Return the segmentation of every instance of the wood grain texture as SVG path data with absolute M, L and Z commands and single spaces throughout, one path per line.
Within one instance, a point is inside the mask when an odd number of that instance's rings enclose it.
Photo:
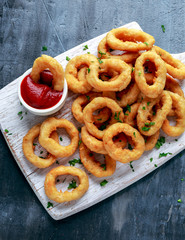
M 158 170 L 131 186 L 112 197 L 87 210 L 61 221 L 55 222 L 51 219 L 42 207 L 18 168 L 1 134 L 0 147 L 0 180 L 2 184 L 0 188 L 1 193 L 0 198 L 1 223 L 0 238 L 5 239 L 11 239 L 13 235 L 15 239 L 123 239 L 184 239 L 185 231 L 184 204 L 177 204 L 177 198 L 185 199 L 184 183 L 179 180 L 185 176 L 185 170 L 184 153 L 172 159 Z M 39 1 L 7 0 L 0 2 L 1 32 L 0 39 L 0 87 L 2 88 L 19 76 L 27 69 L 31 67 L 34 59 L 39 56 L 43 45 L 48 47 L 47 54 L 54 56 L 103 33 L 111 29 L 132 21 L 137 21 L 144 30 L 154 36 L 156 40 L 156 44 L 168 51 L 175 53 L 184 52 L 184 37 L 183 24 L 185 16 L 185 1 L 170 0 L 160 1 L 148 1 L 144 0 L 132 1 L 118 1 L 114 2 L 109 0 L 95 1 L 63 1 L 51 0 Z M 165 24 L 166 30 L 165 35 L 161 29 L 161 24 Z

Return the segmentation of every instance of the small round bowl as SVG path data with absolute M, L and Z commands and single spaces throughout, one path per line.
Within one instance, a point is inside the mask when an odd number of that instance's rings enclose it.
M 45 116 L 53 114 L 61 109 L 65 102 L 68 94 L 68 89 L 67 82 L 64 78 L 64 85 L 62 98 L 60 100 L 57 104 L 50 108 L 44 109 L 39 109 L 29 106 L 24 100 L 21 95 L 21 84 L 24 78 L 31 73 L 31 69 L 28 69 L 20 78 L 20 80 L 18 86 L 18 96 L 20 100 L 20 101 L 27 110 L 33 114 L 41 116 Z

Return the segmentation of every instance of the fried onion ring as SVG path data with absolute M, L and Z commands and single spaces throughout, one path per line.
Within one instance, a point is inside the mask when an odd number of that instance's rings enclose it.
M 131 80 L 131 69 L 129 65 L 119 59 L 104 59 L 100 65 L 96 65 L 96 64 L 91 65 L 89 74 L 87 76 L 87 80 L 90 85 L 96 89 L 102 91 L 120 91 L 127 87 Z M 117 75 L 108 81 L 103 81 L 99 78 L 99 74 L 103 73 L 107 73 L 111 75 L 113 70 L 119 73 L 119 75 Z
M 92 88 L 87 81 L 88 70 L 86 69 L 89 69 L 91 68 L 91 64 L 99 66 L 97 58 L 94 55 L 90 54 L 86 54 L 78 56 L 77 56 L 71 59 L 68 63 L 66 67 L 65 73 L 65 77 L 67 81 L 69 89 L 75 93 L 80 93 L 84 94 L 90 91 Z M 83 68 L 85 64 L 86 71 L 81 72 L 82 77 L 81 75 L 80 80 L 78 77 L 78 72 L 79 68 L 83 66 Z
M 137 121 L 137 125 L 142 135 L 149 136 L 154 135 L 161 127 L 163 123 L 171 109 L 172 105 L 172 101 L 170 95 L 168 91 L 163 91 L 163 92 L 159 97 L 155 99 L 149 98 L 146 97 L 140 104 L 139 109 L 138 107 Z M 155 105 L 160 103 L 160 101 L 162 106 L 156 110 L 155 116 L 154 114 L 153 116 L 152 109 Z
M 172 106 L 174 110 L 176 118 L 176 124 L 175 126 L 171 126 L 168 120 L 169 119 L 165 119 L 165 120 L 162 126 L 162 130 L 169 136 L 175 137 L 181 135 L 185 130 L 185 99 L 177 94 L 175 93 L 169 92 L 170 96 L 172 100 Z
M 137 125 L 136 118 L 138 110 L 140 103 L 135 103 L 129 107 L 131 108 L 125 112 L 124 123 L 126 123 L 133 127 L 136 127 Z
M 123 163 L 127 163 L 131 161 L 136 160 L 142 155 L 145 149 L 145 143 L 143 138 L 139 132 L 134 128 L 124 123 L 116 123 L 112 125 L 105 131 L 104 137 L 103 135 L 103 140 L 105 148 L 110 156 L 114 159 Z M 123 132 L 126 136 L 130 137 L 132 142 L 134 146 L 134 150 L 124 149 L 118 147 L 114 144 L 113 139 L 114 136 Z
M 144 136 L 145 142 L 145 151 L 149 151 L 153 149 L 155 146 L 159 137 L 160 131 L 157 131 L 154 135 L 148 136 L 149 137 Z
M 112 49 L 116 49 L 124 51 L 131 51 L 136 52 L 142 50 L 150 50 L 155 42 L 155 39 L 150 35 L 146 33 L 141 31 L 142 30 L 123 28 L 119 28 L 117 29 L 113 29 L 107 34 L 106 39 L 108 44 Z
M 98 57 L 100 57 L 102 59 L 112 58 L 116 59 L 120 59 L 127 63 L 129 63 L 136 59 L 139 55 L 139 53 L 137 52 L 124 52 L 124 53 L 120 55 L 116 55 L 112 54 L 110 48 L 107 43 L 106 41 L 106 37 L 104 37 L 100 42 L 98 46 Z
M 95 176 L 98 177 L 105 177 L 110 176 L 115 172 L 116 168 L 116 161 L 113 159 L 108 155 L 104 155 L 105 157 L 105 166 L 104 163 L 102 167 L 102 164 L 100 162 L 96 161 L 94 156 L 92 152 L 84 145 L 86 144 L 81 143 L 79 148 L 80 154 L 80 158 L 85 168 Z
M 44 159 L 41 158 L 34 153 L 34 148 L 35 148 L 33 144 L 34 139 L 38 137 L 40 132 L 40 128 L 41 124 L 36 124 L 38 125 L 33 126 L 24 137 L 23 140 L 22 146 L 24 155 L 25 155 L 26 159 L 32 163 L 34 165 L 39 168 L 44 168 L 48 167 L 53 164 L 56 160 L 56 157 L 50 154 Z M 56 131 L 52 132 L 50 137 L 55 141 L 58 142 L 58 136 L 56 132 L 54 132 Z
M 88 177 L 84 171 L 75 167 L 65 166 L 60 166 L 53 169 L 49 172 L 47 174 L 45 180 L 44 186 L 46 195 L 48 196 L 48 198 L 56 202 L 61 203 L 69 201 L 76 200 L 82 197 L 88 189 L 89 185 L 89 182 Z M 64 192 L 58 191 L 55 185 L 56 179 L 56 178 L 61 175 L 68 175 L 77 176 L 79 179 L 80 183 L 77 188 L 74 189 L 70 192 L 66 191 Z
M 180 60 L 173 58 L 171 54 L 157 46 L 155 46 L 151 49 L 153 50 L 158 54 L 165 63 L 167 70 L 167 71 L 171 76 L 180 80 L 181 80 L 185 79 L 185 66 Z
M 99 139 L 102 139 L 105 131 L 105 129 L 102 131 L 97 128 L 94 124 L 93 112 L 99 109 L 106 107 L 110 108 L 112 112 L 112 115 L 111 120 L 107 127 L 111 124 L 116 122 L 119 121 L 123 121 L 124 115 L 122 110 L 117 103 L 113 100 L 109 98 L 103 97 L 98 97 L 94 99 L 84 108 L 83 113 L 84 121 L 88 131 L 94 136 Z
M 65 119 L 59 119 L 52 117 L 51 117 L 47 119 L 42 123 L 39 138 L 39 142 L 46 150 L 52 154 L 57 157 L 64 157 L 71 156 L 76 150 L 78 146 L 79 138 L 79 133 L 75 126 L 69 121 Z M 67 146 L 62 146 L 51 138 L 49 137 L 52 131 L 54 131 L 58 128 L 65 128 L 67 132 L 71 138 L 71 143 Z
M 153 98 L 157 98 L 162 92 L 165 86 L 166 78 L 166 68 L 164 63 L 158 55 L 153 52 L 149 51 L 151 52 L 146 52 L 142 53 L 140 57 L 137 58 L 135 65 L 135 80 L 138 86 L 142 93 L 143 93 L 148 97 Z M 143 66 L 147 59 L 155 63 L 156 69 L 156 75 L 155 82 L 152 84 L 154 85 L 148 85 L 145 76 Z
M 61 64 L 55 59 L 51 57 L 46 55 L 41 55 L 43 56 L 39 57 L 34 61 L 31 74 L 30 74 L 33 81 L 37 83 L 40 79 L 40 73 L 46 69 L 49 68 L 49 69 L 53 76 L 52 85 L 54 90 L 58 91 L 62 91 L 63 90 L 64 80 L 64 72 Z

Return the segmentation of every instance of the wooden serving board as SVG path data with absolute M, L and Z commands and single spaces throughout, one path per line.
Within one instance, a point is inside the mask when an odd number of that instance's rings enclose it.
M 76 164 L 75 166 L 85 170 L 89 177 L 89 188 L 86 194 L 79 200 L 60 204 L 50 201 L 45 194 L 44 189 L 44 185 L 45 175 L 53 168 L 58 166 L 57 162 L 45 169 L 39 169 L 35 167 L 24 157 L 22 149 L 22 139 L 29 129 L 34 125 L 43 121 L 47 117 L 41 117 L 33 115 L 25 110 L 19 101 L 17 92 L 18 82 L 21 78 L 21 76 L 0 90 L 0 120 L 1 130 L 8 145 L 16 161 L 28 182 L 46 210 L 53 219 L 57 220 L 65 218 L 91 206 L 99 202 L 120 191 L 143 177 L 162 165 L 185 148 L 185 133 L 180 136 L 177 141 L 175 138 L 169 137 L 162 133 L 162 135 L 166 137 L 166 142 L 159 150 L 155 149 L 144 153 L 140 159 L 132 163 L 134 170 L 133 172 L 129 164 L 122 164 L 117 161 L 117 168 L 113 176 L 102 178 L 97 178 L 91 174 L 80 164 Z M 76 47 L 56 57 L 65 69 L 67 63 L 66 56 L 73 58 L 74 56 L 83 54 L 87 52 L 97 55 L 97 48 L 99 41 L 107 34 L 103 34 Z M 78 127 L 80 126 L 71 114 L 71 104 L 77 95 L 70 92 L 64 107 L 57 113 L 53 115 L 59 118 L 65 118 L 72 122 Z M 59 182 L 57 182 L 57 188 L 67 189 L 67 187 L 72 180 L 71 176 L 66 176 L 59 178 Z M 79 153 L 77 150 L 74 155 L 70 157 L 62 159 L 58 159 L 58 164 L 69 165 L 69 161 L 75 158 L 79 158 Z M 66 145 L 71 141 L 63 130 L 59 132 L 63 139 L 64 140 L 60 143 Z M 135 22 L 133 22 L 123 26 L 129 28 L 141 29 L 139 25 Z M 179 59 L 185 64 L 185 53 L 180 54 L 175 54 L 174 57 Z M 165 157 L 159 158 L 159 153 L 163 152 L 169 152 L 173 154 Z M 103 187 L 100 186 L 100 182 L 105 179 L 109 182 Z M 47 203 L 52 202 L 54 207 L 47 208 Z M 40 154 L 41 149 L 36 146 L 36 150 L 37 154 Z M 84 45 L 88 45 L 88 49 L 84 51 L 83 48 Z M 185 84 L 182 83 L 183 90 L 185 90 Z M 150 162 L 150 158 L 154 158 L 152 162 Z M 17 114 L 22 111 L 21 115 Z M 9 132 L 5 132 L 6 128 Z

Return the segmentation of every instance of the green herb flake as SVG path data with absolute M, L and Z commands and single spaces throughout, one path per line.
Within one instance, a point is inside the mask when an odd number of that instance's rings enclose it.
M 138 72 L 138 75 L 141 76 L 141 72 Z
M 122 99 L 118 96 L 116 96 L 116 99 L 119 101 Z
M 149 131 L 150 129 L 150 127 L 142 127 L 142 131 Z
M 145 110 L 147 108 L 145 106 L 141 109 Z
M 136 134 L 137 133 L 133 132 L 134 137 L 136 138 Z
M 127 109 L 129 112 L 130 113 L 131 112 L 131 108 L 127 103 Z
M 22 115 L 23 112 L 21 111 L 19 112 L 18 113 L 17 115 L 19 116 Z
M 49 202 L 47 204 L 47 208 L 53 207 L 53 203 Z
M 76 181 L 73 179 L 71 183 L 69 184 L 68 189 L 70 189 L 75 188 L 73 189 L 77 188 Z
M 100 186 L 104 186 L 109 182 L 106 180 L 102 180 L 104 181 L 100 182 Z
M 21 121 L 23 119 L 23 115 L 20 119 Z
M 128 149 L 131 150 L 133 149 L 130 143 L 128 143 Z
M 150 162 L 154 161 L 153 160 L 153 158 L 150 158 Z
M 129 114 L 128 113 L 124 113 L 124 115 L 129 116 Z
M 133 172 L 135 171 L 132 164 L 132 160 L 130 163 L 129 161 L 129 165 Z
M 63 139 L 64 138 L 60 137 L 60 141 L 63 141 Z
M 146 61 L 151 61 L 148 59 L 146 59 Z
M 148 46 L 148 43 L 146 42 L 143 43 L 147 46 Z
M 82 140 L 79 140 L 79 141 L 78 143 L 79 147 L 82 142 Z
M 40 157 L 39 158 L 44 159 L 46 158 L 42 156 L 38 156 Z
M 157 164 L 154 164 L 155 167 L 158 167 Z
M 90 54 L 90 52 L 87 52 L 87 54 Z
M 86 95 L 87 100 L 90 101 L 90 96 Z
M 44 151 L 40 151 L 40 154 L 44 153 L 42 152 Z
M 22 103 L 20 102 L 21 107 L 22 105 Z
M 57 159 L 56 164 L 60 165 L 59 164 L 58 160 Z
M 156 114 L 156 112 L 153 112 L 153 116 L 157 115 Z
M 181 178 L 181 181 L 184 181 L 184 178 Z
M 67 56 L 66 55 L 66 60 L 69 61 L 71 59 Z
M 161 25 L 161 26 L 163 33 L 165 33 L 165 29 L 164 25 Z
M 103 120 L 102 119 L 101 117 L 100 119 L 96 119 L 99 121 Z
M 178 139 L 175 139 L 175 141 L 178 141 Z
M 167 153 L 161 153 L 159 154 L 159 158 L 164 157 L 166 157 L 168 154 L 171 155 L 173 154 L 169 152 Z
M 155 122 L 150 122 L 150 126 L 156 125 L 155 124 Z
M 106 169 L 106 164 L 101 164 L 100 166 L 102 167 L 105 172 Z
M 147 106 L 150 106 L 148 105 L 152 102 L 147 102 Z
M 182 203 L 182 200 L 180 199 L 177 200 L 178 203 Z
M 103 63 L 103 62 L 99 57 L 98 60 L 100 64 Z
M 81 132 L 81 127 L 78 127 L 78 131 Z
M 89 156 L 92 157 L 93 155 L 92 151 L 91 153 L 90 151 Z
M 132 67 L 132 69 L 131 73 L 133 73 L 134 69 L 134 67 Z
M 85 45 L 83 49 L 83 50 L 87 50 L 88 49 L 88 45 Z
M 90 68 L 87 68 L 87 72 L 90 73 Z
M 101 55 L 100 59 L 101 57 L 102 59 L 102 55 L 106 55 L 107 54 L 101 51 L 99 51 L 98 53 Z
M 79 159 L 74 159 L 69 161 L 70 166 L 75 166 L 76 163 L 81 164 L 82 164 L 80 157 Z
M 119 113 L 115 112 L 114 119 L 117 120 L 117 121 L 122 123 L 122 122 L 119 118 L 121 111 L 117 112 Z
M 7 133 L 9 133 L 9 130 L 5 129 L 4 131 Z
M 161 136 L 158 140 L 155 146 L 158 150 L 165 142 L 165 137 Z
M 37 146 L 37 144 L 35 143 L 33 143 L 33 146 Z
M 42 51 L 47 51 L 47 47 L 45 46 L 43 46 L 42 49 Z
M 12 133 L 8 133 L 8 135 L 12 135 Z

